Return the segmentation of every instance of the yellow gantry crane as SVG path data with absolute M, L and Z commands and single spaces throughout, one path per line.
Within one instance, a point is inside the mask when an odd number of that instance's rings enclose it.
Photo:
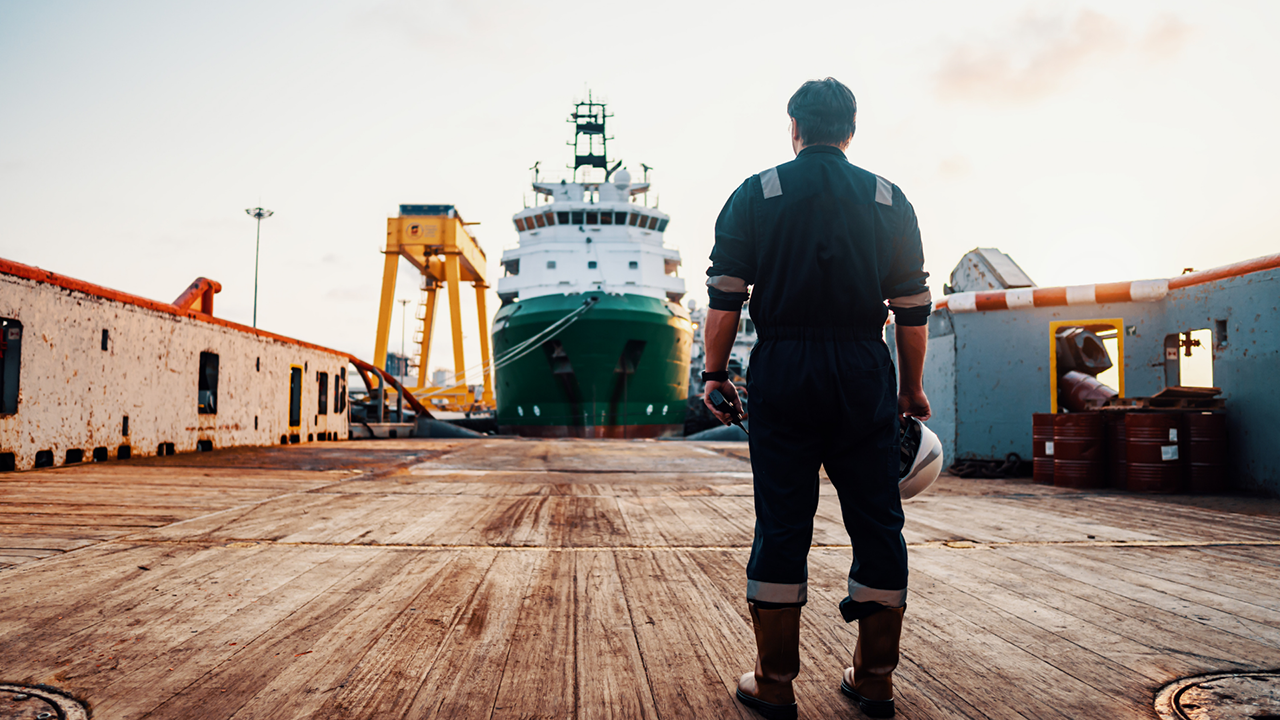
M 494 402 L 486 305 L 486 255 L 466 228 L 470 223 L 463 222 L 453 205 L 400 205 L 400 216 L 388 218 L 383 281 L 373 364 L 385 368 L 392 317 L 399 259 L 404 257 L 422 274 L 422 300 L 415 318 L 422 324 L 415 340 L 418 346 L 417 383 L 406 389 L 420 400 L 445 410 L 470 411 L 494 408 Z M 437 295 L 442 284 L 448 293 L 455 373 L 453 382 L 442 386 L 430 386 L 428 365 Z M 461 286 L 463 282 L 471 282 L 475 291 L 480 338 L 483 390 L 479 397 L 468 389 L 462 337 Z

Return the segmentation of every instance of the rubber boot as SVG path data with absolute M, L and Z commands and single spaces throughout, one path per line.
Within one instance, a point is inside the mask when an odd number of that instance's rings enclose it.
M 736 695 L 740 702 L 756 711 L 769 720 L 796 720 L 798 713 L 792 682 L 799 674 L 799 633 L 800 607 L 772 609 L 759 608 L 753 603 L 749 603 L 758 652 L 755 669 L 740 678 Z
M 899 644 L 905 608 L 886 608 L 858 621 L 859 631 L 854 656 L 854 666 L 844 670 L 841 687 L 843 693 L 857 702 L 861 711 L 871 718 L 890 718 L 895 716 L 892 675 L 899 662 Z

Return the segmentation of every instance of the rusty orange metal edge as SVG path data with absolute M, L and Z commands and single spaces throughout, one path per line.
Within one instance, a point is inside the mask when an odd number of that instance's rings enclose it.
M 1272 269 L 1280 268 L 1280 254 L 1273 254 L 1188 274 L 1169 279 L 1168 288 L 1173 290 Z M 1129 293 L 1131 282 L 1100 283 L 1095 286 L 1099 304 L 1111 302 L 1122 302 L 1131 300 Z M 1066 305 L 1066 287 L 1034 288 L 1037 307 Z M 978 310 L 1007 309 L 1007 305 L 1003 297 L 1005 291 L 975 293 Z M 934 309 L 946 309 L 947 298 L 943 297 L 934 304 Z
M 204 277 L 198 277 L 172 304 L 179 309 L 184 310 L 189 310 L 201 297 L 206 291 L 211 289 L 215 293 L 220 293 L 222 288 L 221 284 L 217 282 Z
M 1169 280 L 1169 286 L 1171 290 L 1207 283 L 1217 280 L 1240 276 L 1266 270 L 1280 268 L 1280 253 L 1251 259 L 1232 264 L 1179 276 Z
M 208 323 L 282 343 L 303 347 L 347 358 L 355 366 L 367 372 L 375 372 L 404 395 L 406 401 L 415 411 L 430 417 L 430 413 L 420 401 L 410 393 L 394 378 L 349 353 L 244 325 L 213 316 L 98 285 L 6 259 L 0 257 L 0 273 L 45 283 L 93 296 L 177 316 Z M 217 289 L 221 287 L 217 282 L 200 278 L 191 286 L 201 285 L 201 291 L 206 287 L 199 281 L 204 280 Z

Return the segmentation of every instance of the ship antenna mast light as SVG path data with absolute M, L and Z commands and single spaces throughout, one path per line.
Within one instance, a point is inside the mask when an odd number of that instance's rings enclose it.
M 273 215 L 273 211 L 260 207 L 246 209 L 245 212 L 256 220 L 257 228 L 255 243 L 254 289 L 253 316 L 253 327 L 256 328 L 256 318 L 258 295 L 259 258 L 260 254 L 260 235 L 261 221 Z

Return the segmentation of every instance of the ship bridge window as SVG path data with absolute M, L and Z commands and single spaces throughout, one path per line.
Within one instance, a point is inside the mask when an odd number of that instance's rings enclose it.
M 524 231 L 525 229 L 524 222 L 522 218 L 516 218 L 514 221 L 518 231 Z
M 663 219 L 658 222 L 657 230 L 660 232 L 664 232 L 666 227 L 668 223 L 668 219 Z
M 595 225 L 599 224 L 599 212 L 593 211 L 587 211 L 586 214 L 586 225 Z
M 640 213 L 632 212 L 630 216 L 628 224 L 632 226 L 636 226 L 639 219 L 643 217 Z
M 550 270 L 556 269 L 556 261 L 552 260 L 551 261 L 547 261 L 546 267 Z
M 543 215 L 537 215 L 532 218 L 536 222 L 536 226 L 540 228 L 544 227 L 546 223 L 545 219 Z
M 589 261 L 588 264 L 588 269 L 597 269 L 598 266 L 597 261 Z
M 557 216 L 557 222 L 561 225 L 565 225 L 570 224 L 570 213 L 565 211 L 555 213 Z
M 602 225 L 611 225 L 613 222 L 613 213 L 609 212 L 602 212 L 600 219 Z
M 14 414 L 17 412 L 20 371 L 21 344 L 23 325 L 15 319 L 0 318 L 0 415 Z
M 580 225 L 584 224 L 584 211 L 573 211 L 571 214 L 572 219 L 570 224 Z
M 625 225 L 627 217 L 627 212 L 615 212 L 614 215 L 614 224 L 619 225 Z
M 547 212 L 543 214 L 547 226 L 553 226 L 556 224 L 554 215 L 551 211 L 547 211 Z
M 219 370 L 219 355 L 208 352 L 201 352 L 199 358 L 198 395 L 198 414 L 216 414 L 218 378 Z
M 650 216 L 648 219 L 648 229 L 652 230 L 656 229 L 657 225 L 659 221 L 659 218 L 655 216 Z
M 519 259 L 506 261 L 503 265 L 506 276 L 514 276 L 519 275 L 520 265 Z
M 629 269 L 634 269 L 632 270 L 638 269 L 638 261 L 630 261 L 628 264 Z

